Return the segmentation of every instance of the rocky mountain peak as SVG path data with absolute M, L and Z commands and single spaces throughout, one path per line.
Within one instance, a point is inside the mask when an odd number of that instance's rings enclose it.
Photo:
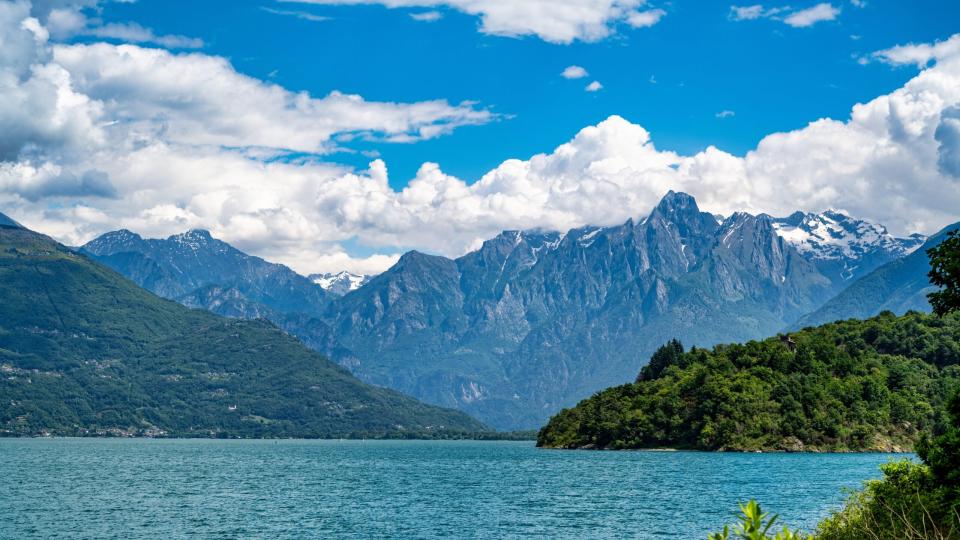
M 179 243 L 183 243 L 200 244 L 212 242 L 215 240 L 207 229 L 191 229 L 186 232 L 170 236 L 168 240 Z
M 656 208 L 662 212 L 670 212 L 687 211 L 700 212 L 694 197 L 684 192 L 675 192 L 671 189 L 661 199 Z
M 903 257 L 919 247 L 927 239 L 922 235 L 912 235 L 907 238 L 896 238 L 882 225 L 870 221 L 853 218 L 839 210 L 830 209 L 820 213 L 808 213 L 796 212 L 785 218 L 773 218 L 773 224 L 777 234 L 809 260 L 822 267 L 832 266 L 824 274 L 845 281 L 861 276 L 880 265 L 893 259 Z
M 684 245 L 689 245 L 689 240 L 693 237 L 709 237 L 716 229 L 719 223 L 714 215 L 701 211 L 693 197 L 686 193 L 669 191 L 661 200 L 648 217 L 642 224 L 648 227 L 658 227 L 668 224 L 667 226 L 675 226 Z
M 100 236 L 83 246 L 84 251 L 100 256 L 106 256 L 129 251 L 134 251 L 144 244 L 144 240 L 141 236 L 126 229 L 120 229 L 120 230 L 108 232 Z

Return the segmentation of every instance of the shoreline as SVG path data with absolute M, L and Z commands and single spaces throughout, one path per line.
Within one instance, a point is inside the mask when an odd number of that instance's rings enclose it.
M 528 443 L 535 442 L 535 439 L 485 438 L 419 438 L 361 437 L 265 437 L 261 438 L 241 437 L 222 438 L 212 437 L 160 437 L 138 436 L 0 436 L 0 442 L 7 440 L 60 440 L 95 441 L 118 440 L 147 441 L 273 441 L 328 442 L 374 442 L 381 441 L 400 442 L 404 441 L 417 442 L 505 442 Z M 708 454 L 773 454 L 862 455 L 876 455 L 881 454 L 909 456 L 916 455 L 915 450 L 810 450 L 797 451 L 777 450 L 713 450 L 677 448 L 644 448 L 622 449 L 594 448 L 561 448 L 536 446 L 535 450 L 552 451 L 565 451 L 643 453 L 685 453 Z
M 62 440 L 66 439 L 85 440 L 206 440 L 215 441 L 376 441 L 464 441 L 487 442 L 536 442 L 535 438 L 483 436 L 479 437 L 410 437 L 370 436 L 364 437 L 356 436 L 302 437 L 221 437 L 199 436 L 163 436 L 121 435 L 0 435 L 0 441 L 7 440 Z

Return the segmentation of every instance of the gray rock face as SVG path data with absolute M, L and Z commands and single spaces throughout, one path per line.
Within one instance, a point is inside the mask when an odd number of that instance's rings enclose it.
M 477 250 L 455 260 L 410 253 L 391 269 L 331 307 L 327 315 L 341 343 L 363 359 L 363 377 L 378 384 L 396 388 L 433 403 L 461 408 L 500 428 L 537 427 L 552 413 L 606 386 L 631 380 L 650 354 L 663 342 L 678 336 L 687 346 L 751 339 L 777 332 L 824 302 L 845 284 L 842 278 L 827 275 L 835 267 L 823 263 L 813 250 L 802 251 L 782 233 L 785 220 L 739 213 L 722 220 L 700 210 L 690 195 L 670 192 L 646 219 L 613 227 L 588 227 L 561 233 L 533 231 L 506 231 Z M 864 243 L 858 260 L 878 256 Z M 901 253 L 891 249 L 889 258 Z
M 160 296 L 177 301 L 189 307 L 205 309 L 227 317 L 250 319 L 265 318 L 332 359 L 348 367 L 358 368 L 359 360 L 338 343 L 327 324 L 318 319 L 325 311 L 331 299 L 335 297 L 316 284 L 283 265 L 271 263 L 246 254 L 224 242 L 213 238 L 208 231 L 194 230 L 164 239 L 144 239 L 126 229 L 102 235 L 81 248 L 82 252 L 117 271 L 141 286 Z
M 282 312 L 298 312 L 320 315 L 331 298 L 323 289 L 285 266 L 268 262 L 258 257 L 248 255 L 222 241 L 213 238 L 208 231 L 193 230 L 164 239 L 144 239 L 126 229 L 105 234 L 81 247 L 82 251 L 113 268 L 142 286 L 161 296 L 182 301 L 192 307 L 204 307 L 221 314 L 254 318 L 266 308 Z M 237 310 L 241 304 L 250 306 L 251 311 L 230 312 Z M 227 306 L 222 313 L 218 306 Z
M 738 213 L 723 219 L 702 211 L 688 194 L 669 192 L 646 218 L 611 227 L 586 227 L 565 232 L 505 231 L 457 260 L 410 251 L 395 266 L 342 296 L 326 293 L 314 283 L 194 232 L 160 241 L 145 240 L 123 230 L 97 239 L 84 248 L 147 288 L 190 305 L 237 317 L 266 317 L 317 350 L 326 353 L 366 381 L 403 391 L 427 402 L 461 409 L 500 429 L 536 428 L 555 412 L 607 386 L 630 381 L 658 346 L 676 336 L 688 347 L 765 337 L 790 325 L 828 300 L 862 273 L 914 250 L 917 239 L 895 239 L 880 227 L 835 213 L 793 215 L 787 218 Z

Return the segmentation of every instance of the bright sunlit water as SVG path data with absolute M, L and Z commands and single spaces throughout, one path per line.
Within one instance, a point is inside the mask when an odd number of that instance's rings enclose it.
M 115 439 L 0 439 L 0 538 L 302 538 L 438 538 L 702 538 L 728 520 L 739 501 L 755 496 L 767 510 L 780 513 L 789 524 L 809 529 L 845 499 L 844 488 L 858 488 L 865 479 L 879 477 L 878 464 L 905 457 L 880 454 L 736 454 L 673 452 L 608 452 L 539 450 L 528 442 L 325 441 L 119 440 Z

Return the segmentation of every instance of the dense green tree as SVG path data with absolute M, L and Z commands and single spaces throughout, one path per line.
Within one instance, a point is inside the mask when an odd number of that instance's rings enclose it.
M 954 492 L 955 497 L 960 503 L 960 391 L 958 391 L 951 400 L 949 407 L 949 413 L 952 420 L 946 431 L 932 440 L 923 439 L 918 446 L 918 454 L 924 462 L 929 466 L 934 479 L 938 485 L 949 489 Z
M 928 275 L 932 284 L 942 288 L 941 290 L 927 295 L 935 313 L 942 315 L 952 311 L 960 309 L 960 235 L 956 230 L 948 233 L 948 238 L 940 244 L 928 251 L 931 269 Z
M 949 421 L 945 405 L 960 377 L 960 312 L 940 317 L 915 312 L 899 317 L 887 312 L 866 321 L 848 320 L 792 333 L 789 342 L 782 337 L 683 352 L 679 342 L 671 342 L 657 351 L 654 367 L 643 372 L 637 382 L 607 389 L 554 416 L 539 433 L 538 445 L 561 448 L 645 448 L 666 447 L 717 450 L 911 450 L 922 435 L 945 431 Z
M 668 342 L 657 349 L 651 357 L 648 363 L 642 368 L 637 377 L 637 382 L 644 380 L 649 380 L 658 378 L 667 367 L 673 365 L 678 365 L 684 353 L 684 348 L 681 342 L 677 339 L 673 339 Z

